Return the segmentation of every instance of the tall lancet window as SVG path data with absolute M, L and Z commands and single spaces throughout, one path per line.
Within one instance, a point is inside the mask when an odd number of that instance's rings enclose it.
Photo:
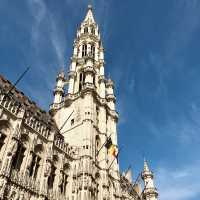
M 18 146 L 17 151 L 13 159 L 12 163 L 12 167 L 18 171 L 20 171 L 21 166 L 24 156 L 25 150 L 25 146 L 24 148 L 23 144 L 19 143 Z
M 79 91 L 81 91 L 85 81 L 85 74 L 81 72 L 79 76 Z
M 95 34 L 95 28 L 93 27 L 91 27 L 91 33 L 94 34 Z
M 84 33 L 88 33 L 88 27 L 85 27 L 84 29 Z
M 91 55 L 94 59 L 95 57 L 95 46 L 93 45 L 91 45 Z
M 82 57 L 86 56 L 87 54 L 87 45 L 85 44 L 83 44 L 82 49 Z
M 41 158 L 37 155 L 34 153 L 33 152 L 33 157 L 31 165 L 29 171 L 29 176 L 36 178 L 37 178 L 38 169 L 39 169 Z
M 1 132 L 0 130 L 0 152 L 5 143 L 6 135 L 2 133 Z
M 50 190 L 53 189 L 54 182 L 56 174 L 55 175 L 56 169 L 57 168 L 53 165 L 52 164 L 50 176 L 48 178 L 48 186 Z

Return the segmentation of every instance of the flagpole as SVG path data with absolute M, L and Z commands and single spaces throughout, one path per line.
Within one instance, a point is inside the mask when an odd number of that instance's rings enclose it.
M 27 67 L 27 68 L 20 76 L 14 84 L 7 93 L 8 96 L 15 87 L 21 80 L 29 70 L 30 68 L 31 67 Z
M 139 179 L 141 175 L 141 173 L 139 173 L 133 185 L 134 186 L 135 186 Z
M 96 158 L 103 147 L 104 147 L 108 140 L 111 136 L 111 133 L 110 135 L 107 139 L 106 137 L 106 141 L 104 143 L 97 152 L 96 154 Z
M 125 176 L 126 176 L 128 172 L 131 168 L 131 166 L 130 164 L 127 170 L 126 169 Z
M 73 110 L 66 120 L 64 122 L 62 126 L 60 127 L 59 132 L 61 131 L 67 122 L 69 118 L 70 118 L 74 111 L 75 110 Z
M 141 196 L 142 196 L 149 182 L 148 181 L 144 188 L 141 194 Z

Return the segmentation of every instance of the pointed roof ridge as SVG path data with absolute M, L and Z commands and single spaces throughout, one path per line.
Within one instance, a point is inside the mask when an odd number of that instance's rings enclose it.
M 95 21 L 93 13 L 93 8 L 91 4 L 89 4 L 88 7 L 88 9 L 85 17 L 83 22 L 85 22 L 89 20 L 89 22 L 94 23 L 95 23 Z
M 125 177 L 131 182 L 132 182 L 132 169 L 131 164 L 126 171 L 125 173 Z

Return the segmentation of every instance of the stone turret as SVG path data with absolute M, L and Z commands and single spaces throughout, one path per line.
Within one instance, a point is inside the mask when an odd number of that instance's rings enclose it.
M 158 194 L 157 190 L 154 185 L 154 178 L 153 174 L 150 170 L 148 166 L 148 164 L 146 160 L 144 160 L 144 167 L 143 171 L 141 175 L 144 182 L 144 187 L 143 196 L 145 200 L 157 200 Z
M 64 95 L 64 91 L 65 75 L 63 69 L 62 71 L 58 73 L 56 80 L 56 86 L 54 90 L 54 104 L 58 104 L 61 103 L 63 95 Z

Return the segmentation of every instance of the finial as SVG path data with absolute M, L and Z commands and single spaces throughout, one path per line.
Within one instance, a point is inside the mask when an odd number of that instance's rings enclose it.
M 92 7 L 91 2 L 88 6 L 88 10 L 89 8 L 91 11 Z

